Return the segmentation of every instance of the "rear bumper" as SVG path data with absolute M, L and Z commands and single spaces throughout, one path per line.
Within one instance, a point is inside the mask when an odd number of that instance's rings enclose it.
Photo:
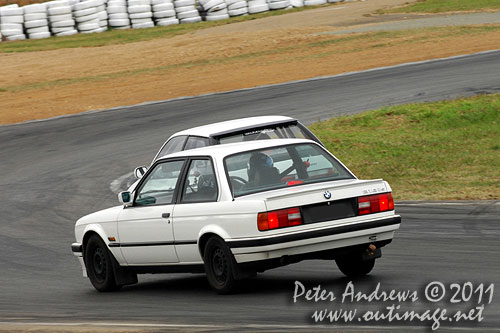
M 238 263 L 243 263 L 278 258 L 284 256 L 298 255 L 303 254 L 324 251 L 363 244 L 389 240 L 393 238 L 395 231 L 400 228 L 401 217 L 398 215 L 366 222 L 362 222 L 303 232 L 255 239 L 226 241 Z

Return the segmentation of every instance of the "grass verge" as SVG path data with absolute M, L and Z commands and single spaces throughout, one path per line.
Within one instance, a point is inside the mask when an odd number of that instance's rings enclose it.
M 97 47 L 145 41 L 162 38 L 170 38 L 179 35 L 193 32 L 202 29 L 263 18 L 314 9 L 322 6 L 307 6 L 309 7 L 296 8 L 285 10 L 278 10 L 244 16 L 233 17 L 226 20 L 174 25 L 163 27 L 158 26 L 153 28 L 145 29 L 109 30 L 105 32 L 96 34 L 79 34 L 71 36 L 59 37 L 54 36 L 47 39 L 19 41 L 0 43 L 0 53 L 31 52 L 53 50 L 68 48 L 91 47 Z M 336 4 L 327 4 L 323 6 L 332 6 Z
M 439 13 L 444 12 L 467 11 L 500 10 L 500 0 L 421 0 L 417 2 L 404 7 L 391 9 L 389 10 L 383 11 L 383 13 L 398 13 L 402 12 L 411 13 Z
M 433 200 L 458 199 L 469 200 L 500 199 L 500 93 L 433 103 L 423 103 L 389 107 L 353 116 L 336 118 L 313 124 L 310 128 L 325 144 L 328 149 L 340 159 L 361 179 L 383 178 L 391 184 L 396 198 L 400 200 Z

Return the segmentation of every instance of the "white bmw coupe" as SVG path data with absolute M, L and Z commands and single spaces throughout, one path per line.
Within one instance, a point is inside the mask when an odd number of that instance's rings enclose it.
M 381 248 L 390 243 L 401 222 L 401 217 L 395 214 L 390 185 L 382 180 L 359 180 L 337 159 L 322 146 L 314 141 L 299 139 L 279 139 L 210 146 L 178 152 L 156 160 L 140 180 L 133 192 L 121 192 L 118 197 L 122 205 L 85 216 L 77 221 L 75 227 L 76 242 L 72 244 L 72 250 L 80 262 L 84 273 L 98 291 L 109 291 L 137 282 L 137 274 L 143 273 L 182 272 L 205 273 L 212 288 L 219 293 L 230 293 L 241 279 L 252 277 L 258 272 L 308 259 L 335 260 L 340 270 L 347 276 L 358 276 L 367 274 L 373 269 L 375 260 L 381 256 Z

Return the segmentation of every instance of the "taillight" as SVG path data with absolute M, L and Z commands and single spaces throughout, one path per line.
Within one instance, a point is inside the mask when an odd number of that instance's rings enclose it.
M 302 220 L 300 210 L 297 206 L 293 208 L 291 208 L 273 211 L 261 213 L 258 214 L 257 218 L 258 230 L 263 231 L 298 225 L 302 225 Z
M 385 194 L 380 194 L 362 197 L 358 197 L 358 215 L 361 215 L 374 213 L 392 210 L 394 210 L 394 203 L 392 193 L 383 193 Z

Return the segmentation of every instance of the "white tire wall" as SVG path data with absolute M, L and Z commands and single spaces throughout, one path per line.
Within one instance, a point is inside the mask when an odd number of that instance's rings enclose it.
M 17 5 L 11 5 L 0 7 L 0 32 L 6 40 L 22 40 L 26 38 L 24 31 L 24 9 L 16 4 Z
M 174 10 L 165 10 L 167 11 L 153 12 L 153 16 L 156 21 L 164 20 L 165 19 L 176 18 L 176 14 Z
M 199 0 L 199 4 L 202 10 L 202 17 L 207 21 L 215 21 L 220 20 L 229 19 L 228 7 L 227 3 L 223 0 Z
M 180 23 L 179 19 L 178 19 L 174 17 L 169 17 L 171 18 L 162 19 L 157 21 L 156 24 L 159 26 L 166 26 L 178 24 Z
M 254 14 L 264 12 L 266 12 L 270 10 L 269 6 L 266 0 L 249 0 L 248 3 L 248 10 L 249 14 Z
M 327 3 L 327 0 L 304 0 L 304 4 L 305 6 L 309 6 L 322 5 Z
M 112 28 L 117 29 L 127 29 L 131 28 L 131 24 L 127 8 L 127 4 L 126 0 L 109 0 L 107 3 L 108 25 Z
M 128 0 L 127 5 L 127 9 L 131 23 L 131 27 L 135 29 L 145 28 L 149 28 L 154 27 L 154 23 L 152 19 L 153 15 L 152 8 L 150 0 Z
M 45 32 L 31 33 L 29 33 L 29 39 L 38 39 L 49 38 L 51 35 L 52 34 L 48 31 Z M 47 29 L 48 30 L 48 26 Z
M 290 6 L 290 0 L 269 0 L 269 2 L 268 3 L 271 10 L 275 10 L 284 9 Z
M 100 26 L 98 11 L 98 7 L 102 5 L 102 1 L 94 0 L 84 0 L 73 5 L 73 18 L 76 23 L 77 30 L 81 33 L 90 33 L 99 32 Z
M 55 34 L 55 36 L 59 37 L 75 35 L 78 34 L 78 31 L 75 29 L 71 30 L 70 30 L 62 32 Z
M 172 0 L 152 0 L 152 6 L 153 18 L 156 25 L 161 26 L 167 26 L 177 24 L 179 24 L 179 20 L 176 15 L 175 6 Z
M 17 35 L 5 36 L 5 39 L 8 41 L 25 40 L 26 39 L 26 35 L 24 34 L 21 34 Z
M 52 33 L 56 35 L 65 35 L 70 32 L 76 30 L 76 22 L 73 17 L 72 13 L 73 13 L 71 5 L 68 1 L 53 1 L 48 3 L 48 15 L 49 25 Z
M 0 40 L 9 40 L 38 39 L 50 37 L 52 34 L 56 36 L 69 36 L 78 33 L 89 33 L 106 31 L 110 26 L 114 29 L 147 28 L 157 26 L 165 26 L 182 23 L 194 23 L 202 20 L 211 21 L 221 20 L 236 16 L 260 13 L 265 11 L 307 6 L 313 6 L 345 1 L 344 0 L 181 0 L 56 0 L 37 4 L 32 4 L 20 7 L 16 4 L 0 7 Z
M 232 10 L 228 10 L 228 14 L 232 17 L 246 15 L 248 15 L 248 8 L 245 7 L 245 8 L 236 9 Z
M 184 24 L 195 23 L 201 22 L 202 20 L 201 16 L 197 15 L 199 16 L 193 17 L 192 17 L 180 20 L 180 23 Z
M 191 0 L 174 0 L 173 2 L 176 15 L 180 22 L 181 23 L 193 23 L 200 22 L 202 19 L 199 12 L 195 5 L 195 1 Z
M 226 0 L 227 7 L 228 9 L 228 13 L 230 17 L 239 16 L 248 14 L 248 4 L 246 0 Z
M 304 0 L 290 0 L 290 4 L 294 7 L 297 8 L 304 7 Z

